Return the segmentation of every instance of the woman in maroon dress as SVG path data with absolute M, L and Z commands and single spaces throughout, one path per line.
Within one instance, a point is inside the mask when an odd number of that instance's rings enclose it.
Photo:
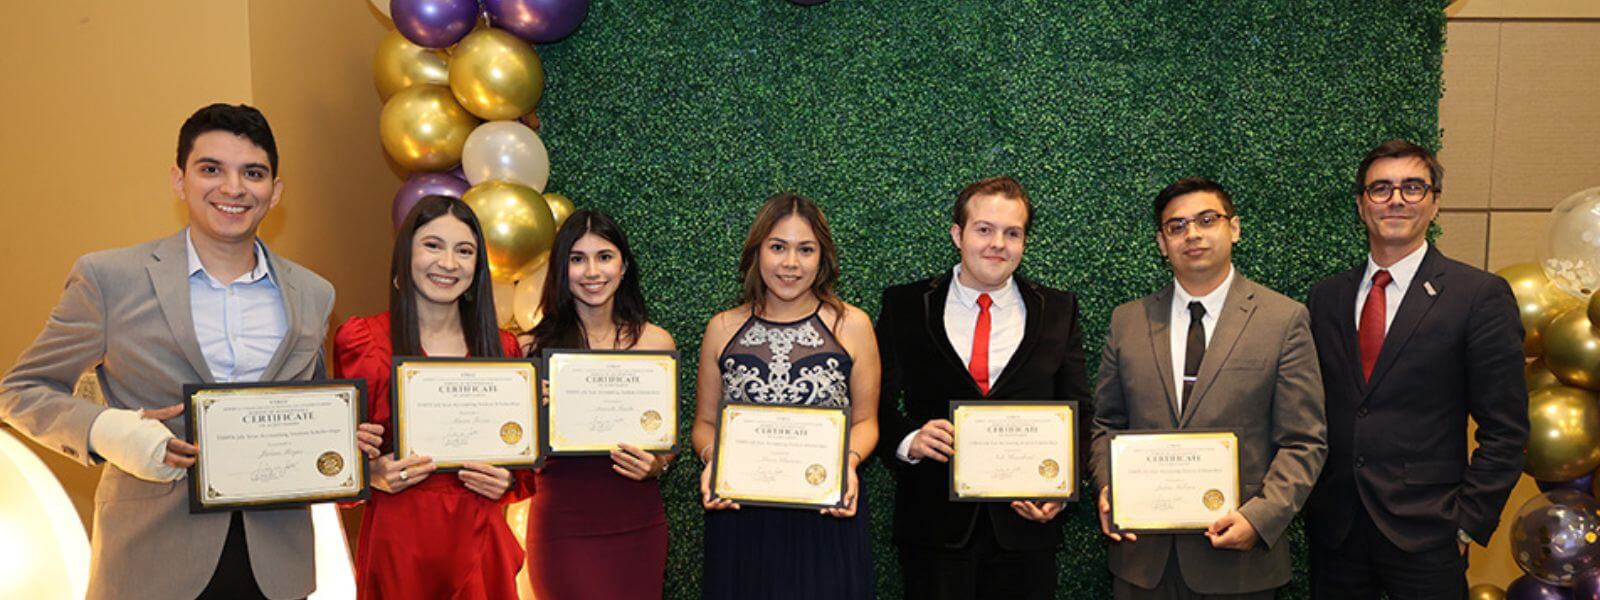
M 521 551 L 503 516 L 501 504 L 521 495 L 510 470 L 468 462 L 458 474 L 436 473 L 430 456 L 394 457 L 389 405 L 392 356 L 477 357 L 517 356 L 520 351 L 512 334 L 498 330 L 482 232 L 473 211 L 458 199 L 432 195 L 418 202 L 399 229 L 392 261 L 389 312 L 350 318 L 335 335 L 335 372 L 338 377 L 366 379 L 370 421 L 385 426 L 383 453 L 370 468 L 373 492 L 365 507 L 356 556 L 356 576 L 360 599 L 516 599 L 516 575 L 522 561 Z
M 550 458 L 535 476 L 538 493 L 532 497 L 527 538 L 529 575 L 535 595 L 541 600 L 627 600 L 661 598 L 668 543 L 666 519 L 658 479 L 674 456 L 652 454 L 621 443 L 609 456 Z M 604 213 L 582 210 L 573 213 L 556 235 L 541 301 L 543 319 L 531 332 L 533 351 L 551 348 L 673 350 L 674 342 L 665 330 L 648 322 L 638 268 L 622 230 Z

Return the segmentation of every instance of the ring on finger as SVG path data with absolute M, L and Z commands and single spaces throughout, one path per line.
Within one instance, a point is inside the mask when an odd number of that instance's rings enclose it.
M 399 472 L 399 479 L 402 481 L 408 481 L 408 474 L 406 468 L 402 467 Z

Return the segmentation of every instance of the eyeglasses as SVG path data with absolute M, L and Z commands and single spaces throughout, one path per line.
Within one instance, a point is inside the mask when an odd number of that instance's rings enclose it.
M 1193 223 L 1199 230 L 1206 231 L 1213 229 L 1221 222 L 1231 219 L 1234 215 L 1208 210 L 1193 217 L 1186 218 L 1180 217 L 1169 219 L 1161 224 L 1161 231 L 1171 237 L 1177 237 L 1183 235 Z
M 1376 181 L 1364 187 L 1363 191 L 1368 201 L 1380 204 L 1385 203 L 1391 200 L 1395 191 L 1399 189 L 1402 200 L 1409 204 L 1415 204 L 1426 198 L 1429 192 L 1436 192 L 1440 189 L 1420 179 L 1407 179 L 1398 184 L 1388 181 Z

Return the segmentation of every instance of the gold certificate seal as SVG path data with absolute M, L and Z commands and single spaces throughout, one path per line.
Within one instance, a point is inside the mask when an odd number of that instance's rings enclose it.
M 825 481 L 827 474 L 826 468 L 819 464 L 814 464 L 805 469 L 805 478 L 808 483 L 814 486 L 820 485 Z
M 320 455 L 316 462 L 318 471 L 325 476 L 331 477 L 336 475 L 343 471 L 344 467 L 344 460 L 341 455 L 333 451 L 329 451 Z
M 658 412 L 654 410 L 647 410 L 642 415 L 640 419 L 640 424 L 643 429 L 648 432 L 653 432 L 659 429 L 662 424 L 662 415 Z
M 500 434 L 502 441 L 508 445 L 513 445 L 519 442 L 523 436 L 523 431 L 521 426 L 514 422 L 506 422 L 500 429 Z
M 1052 479 L 1058 476 L 1060 472 L 1060 468 L 1058 463 L 1052 459 L 1045 459 L 1040 464 L 1038 470 L 1041 477 L 1048 479 Z
M 1215 511 L 1221 508 L 1224 500 L 1224 496 L 1220 490 L 1212 489 L 1205 492 L 1202 499 L 1204 506 L 1209 510 Z

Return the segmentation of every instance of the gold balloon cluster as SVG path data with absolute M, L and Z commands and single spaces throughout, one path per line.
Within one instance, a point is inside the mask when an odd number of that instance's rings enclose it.
M 379 136 L 386 153 L 407 171 L 438 172 L 456 168 L 469 150 L 482 159 L 485 151 L 468 143 L 474 131 L 486 121 L 524 123 L 537 130 L 539 120 L 533 112 L 541 99 L 545 77 L 539 56 L 531 45 L 506 31 L 482 25 L 450 49 L 438 50 L 417 46 L 395 30 L 388 33 L 376 48 L 373 65 L 375 86 L 385 103 L 380 115 Z M 500 322 L 526 330 L 538 321 L 538 303 L 556 230 L 576 208 L 568 197 L 528 186 L 543 186 L 543 178 L 521 184 L 481 173 L 462 199 L 475 211 L 483 228 Z M 497 163 L 509 157 L 490 156 Z
M 1525 332 L 1524 352 L 1531 360 L 1525 367 L 1524 374 L 1528 391 L 1530 435 L 1526 452 L 1525 471 L 1538 480 L 1554 482 L 1566 481 L 1590 474 L 1600 467 L 1600 394 L 1600 332 L 1594 325 L 1600 316 L 1600 295 L 1586 303 L 1558 289 L 1535 263 L 1512 265 L 1496 272 L 1510 284 L 1518 305 Z
M 1506 591 L 1498 587 L 1491 584 L 1479 584 L 1471 587 L 1468 592 L 1468 600 L 1506 600 L 1507 596 Z

